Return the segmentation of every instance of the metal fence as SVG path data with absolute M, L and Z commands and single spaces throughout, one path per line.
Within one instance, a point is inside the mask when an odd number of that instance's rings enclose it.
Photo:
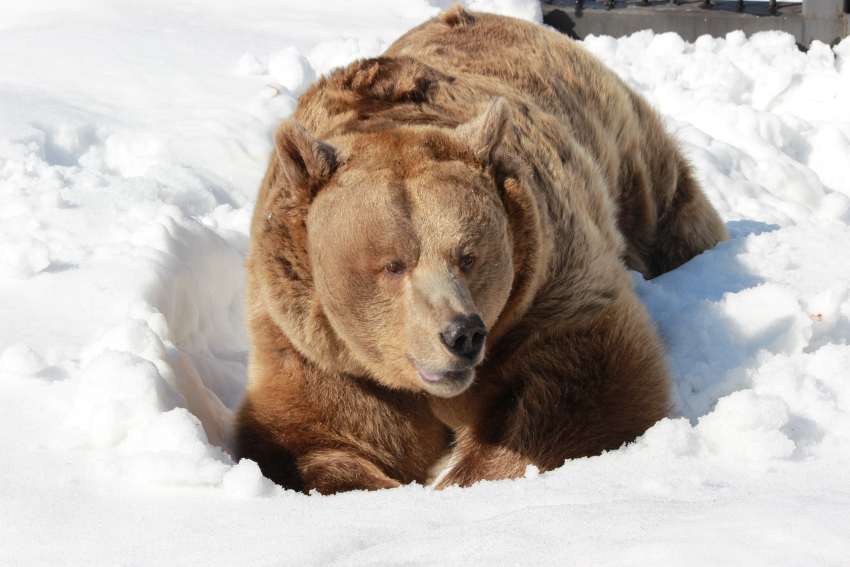
M 806 0 L 794 2 L 731 0 L 543 0 L 544 22 L 575 38 L 583 38 L 590 34 L 599 35 L 623 36 L 645 29 L 651 29 L 659 33 L 674 31 L 690 42 L 705 34 L 722 37 L 732 30 L 742 30 L 748 35 L 761 31 L 775 30 L 788 32 L 794 36 L 799 45 L 806 47 L 815 39 L 833 46 L 848 35 L 850 0 Z

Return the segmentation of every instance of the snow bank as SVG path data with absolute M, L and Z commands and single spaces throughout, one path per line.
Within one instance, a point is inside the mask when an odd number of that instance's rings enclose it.
M 0 59 L 0 449 L 7 458 L 0 470 L 0 531 L 7 542 L 0 564 L 196 564 L 199 557 L 207 564 L 532 564 L 715 564 L 726 562 L 773 565 L 846 563 L 850 480 L 850 250 L 850 40 L 833 48 L 817 43 L 801 54 L 788 34 L 704 36 L 691 45 L 675 35 L 642 32 L 626 38 L 590 37 L 583 43 L 663 112 L 734 238 L 659 279 L 635 283 L 667 342 L 678 410 L 629 446 L 543 474 L 531 467 L 524 478 L 438 492 L 418 486 L 329 497 L 295 495 L 269 483 L 250 460 L 235 464 L 230 456 L 230 419 L 244 388 L 247 346 L 242 320 L 243 266 L 254 194 L 264 171 L 275 124 L 295 108 L 296 98 L 317 76 L 357 58 L 379 55 L 399 35 L 447 5 L 440 0 L 326 2 L 321 9 L 297 3 L 153 3 L 134 7 L 91 1 L 68 5 L 44 0 L 29 8 L 5 6 Z M 463 5 L 540 21 L 539 3 L 528 0 L 470 0 Z

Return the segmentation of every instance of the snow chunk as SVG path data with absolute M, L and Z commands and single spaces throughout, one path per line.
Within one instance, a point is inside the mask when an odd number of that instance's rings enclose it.
M 256 55 L 250 52 L 246 52 L 240 59 L 235 72 L 240 75 L 248 76 L 255 75 L 264 75 L 267 71 L 267 67 L 258 59 Z
M 795 444 L 780 429 L 789 422 L 789 413 L 787 404 L 778 396 L 759 396 L 751 390 L 740 390 L 718 401 L 715 411 L 701 418 L 696 428 L 712 451 L 718 454 L 727 454 L 745 457 L 751 459 L 768 459 L 789 457 L 794 452 Z
M 0 242 L 0 276 L 4 276 L 19 279 L 27 279 L 45 270 L 50 264 L 50 252 L 48 247 L 45 243 L 30 236 L 25 235 L 16 243 Z
M 109 350 L 131 353 L 154 363 L 159 360 L 164 360 L 167 356 L 166 348 L 159 336 L 153 331 L 147 321 L 140 319 L 127 319 L 100 337 L 82 351 L 82 360 L 84 364 L 88 364 L 98 356 Z
M 59 191 L 50 191 L 43 193 L 40 197 L 40 203 L 43 208 L 50 209 L 64 209 L 69 207 L 71 205 L 64 198 Z
M 27 345 L 20 344 L 13 345 L 5 349 L 0 357 L 0 371 L 21 375 L 32 376 L 43 370 L 47 365 L 40 355 L 33 349 Z
M 772 352 L 791 354 L 803 352 L 812 336 L 812 320 L 800 306 L 795 295 L 788 289 L 776 284 L 766 284 L 727 295 L 721 303 L 721 307 L 728 317 L 733 320 L 739 338 L 746 343 L 751 354 L 761 349 L 766 349 Z
M 169 387 L 154 364 L 134 354 L 112 350 L 106 350 L 95 358 L 86 366 L 77 380 L 73 408 L 65 427 L 72 431 L 66 437 L 68 448 L 99 448 L 115 446 L 124 440 L 132 428 L 156 418 L 160 413 L 174 408 L 174 397 Z
M 535 479 L 539 477 L 540 473 L 539 468 L 532 464 L 526 466 L 524 474 L 524 478 Z
M 227 491 L 235 495 L 248 498 L 253 497 L 261 497 L 270 495 L 278 489 L 277 485 L 263 475 L 257 463 L 249 459 L 241 459 L 238 464 L 232 467 L 224 476 L 222 480 L 222 487 Z
M 130 430 L 120 452 L 106 455 L 101 464 L 103 471 L 126 479 L 161 485 L 216 485 L 221 483 L 232 462 L 221 450 L 210 445 L 199 420 L 184 408 L 177 408 L 158 415 L 151 420 Z
M 665 418 L 658 422 L 632 444 L 628 446 L 627 453 L 644 451 L 653 456 L 671 455 L 682 457 L 686 456 L 695 457 L 705 454 L 707 450 L 706 444 L 686 419 L 682 418 L 673 419 Z
M 293 46 L 273 54 L 269 62 L 268 74 L 295 96 L 300 95 L 318 77 L 307 59 Z
M 827 194 L 821 201 L 819 209 L 815 213 L 815 218 L 821 218 L 837 220 L 846 223 L 850 223 L 850 197 L 842 193 L 836 193 Z
M 364 37 L 362 38 L 342 38 L 321 43 L 312 49 L 308 57 L 310 63 L 317 73 L 326 74 L 335 68 L 345 66 L 357 59 L 377 57 L 389 47 L 389 43 L 373 37 Z
M 687 43 L 677 34 L 673 32 L 656 34 L 649 43 L 646 50 L 647 55 L 660 58 L 674 57 L 685 52 Z
M 104 162 L 108 169 L 124 177 L 133 177 L 145 175 L 155 161 L 156 156 L 160 150 L 160 142 L 153 136 L 140 133 L 118 133 L 110 135 L 105 141 L 104 148 Z

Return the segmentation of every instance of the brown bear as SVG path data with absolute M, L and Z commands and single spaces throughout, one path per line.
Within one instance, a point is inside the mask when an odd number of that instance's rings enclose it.
M 671 410 L 670 385 L 662 344 L 634 290 L 631 269 L 651 278 L 674 268 L 729 237 L 723 224 L 697 185 L 687 163 L 651 107 L 600 62 L 567 37 L 537 25 L 505 17 L 470 12 L 456 6 L 400 37 L 382 57 L 356 62 L 321 79 L 300 98 L 296 111 L 275 130 L 275 148 L 256 203 L 247 266 L 247 315 L 251 346 L 248 386 L 235 420 L 238 456 L 256 461 L 265 475 L 286 488 L 324 493 L 434 481 L 435 487 L 522 476 L 530 464 L 546 472 L 573 458 L 596 455 L 629 443 Z

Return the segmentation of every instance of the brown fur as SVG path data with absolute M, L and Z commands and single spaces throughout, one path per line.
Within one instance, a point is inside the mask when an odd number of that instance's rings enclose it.
M 729 236 L 694 180 L 689 167 L 649 105 L 599 62 L 567 38 L 538 26 L 508 18 L 468 12 L 457 6 L 404 35 L 380 58 L 356 62 L 321 79 L 302 96 L 292 119 L 282 122 L 275 135 L 276 149 L 261 187 L 254 216 L 247 282 L 248 325 L 252 343 L 247 393 L 236 418 L 239 455 L 257 461 L 265 475 L 287 488 L 326 493 L 428 481 L 432 468 L 450 460 L 436 486 L 520 476 L 529 463 L 547 471 L 572 458 L 599 454 L 633 440 L 670 411 L 669 381 L 659 337 L 634 292 L 629 268 L 652 278 L 678 266 Z

